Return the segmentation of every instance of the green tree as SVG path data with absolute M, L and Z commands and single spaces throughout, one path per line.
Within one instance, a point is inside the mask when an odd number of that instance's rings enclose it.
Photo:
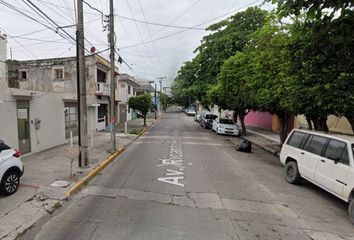
M 193 60 L 184 64 L 179 71 L 175 80 L 176 85 L 176 89 L 182 90 L 186 95 L 194 97 L 198 100 L 206 107 L 212 103 L 209 92 L 217 82 L 217 76 L 219 73 L 222 65 L 226 60 L 237 52 L 242 50 L 249 41 L 252 35 L 257 29 L 261 27 L 268 12 L 260 9 L 261 8 L 253 7 L 241 12 L 237 13 L 229 18 L 212 25 L 207 28 L 211 33 L 203 38 L 200 45 L 195 51 L 196 55 Z
M 289 36 L 288 26 L 280 23 L 272 16 L 263 27 L 253 36 L 252 44 L 245 51 L 249 58 L 249 69 L 252 69 L 251 75 L 248 81 L 250 93 L 254 100 L 254 110 L 266 111 L 277 115 L 280 123 L 280 139 L 283 144 L 290 130 L 290 120 L 293 114 L 297 114 L 298 109 L 294 108 L 293 103 L 300 100 L 294 88 L 294 77 L 290 71 L 291 61 L 289 49 Z
M 164 110 L 165 112 L 170 105 L 171 107 L 172 102 L 172 98 L 166 94 L 162 93 L 159 93 L 159 100 L 161 104 L 163 112 Z
M 146 93 L 147 94 L 142 94 L 137 96 L 131 97 L 128 100 L 128 104 L 130 108 L 141 111 L 144 117 L 144 126 L 146 126 L 146 117 L 149 110 L 152 106 L 152 97 L 151 95 Z
M 243 134 L 246 134 L 246 127 L 244 121 L 245 116 L 248 114 L 249 110 L 254 108 L 255 105 L 253 97 L 251 94 L 249 86 L 250 76 L 252 76 L 252 70 L 249 57 L 246 53 L 242 52 L 238 52 L 224 63 L 218 76 L 218 83 L 214 89 L 214 101 L 220 106 L 224 109 L 232 110 L 236 112 L 235 117 L 239 116 L 240 121 L 243 129 Z

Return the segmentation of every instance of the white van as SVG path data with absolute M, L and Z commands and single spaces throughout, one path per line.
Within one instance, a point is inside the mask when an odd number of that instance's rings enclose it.
M 350 220 L 354 225 L 354 158 L 353 154 L 354 150 L 354 137 L 339 135 L 321 133 L 313 131 L 294 129 L 289 135 L 281 150 L 280 157 L 280 161 L 285 167 L 285 177 L 286 181 L 293 184 L 297 183 L 303 178 L 315 184 L 336 196 L 349 203 L 348 211 Z

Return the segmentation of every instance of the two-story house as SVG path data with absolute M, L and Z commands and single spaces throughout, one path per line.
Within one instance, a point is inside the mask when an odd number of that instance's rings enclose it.
M 63 144 L 71 134 L 74 136 L 78 134 L 78 114 L 76 62 L 76 57 L 67 57 L 65 58 L 43 59 L 23 61 L 7 61 L 7 81 L 1 85 L 0 92 L 0 139 L 4 140 L 13 147 L 18 149 L 23 153 L 40 151 L 55 146 Z M 110 100 L 109 102 L 111 80 L 110 79 L 110 65 L 108 61 L 95 54 L 85 57 L 87 96 L 87 107 L 88 129 L 89 137 L 93 137 L 93 133 L 105 129 L 108 125 Z M 118 73 L 117 67 L 114 72 Z
M 119 87 L 119 95 L 118 93 L 119 98 L 118 117 L 118 122 L 121 123 L 134 119 L 136 116 L 136 112 L 132 109 L 129 108 L 128 103 L 128 99 L 133 96 L 136 96 L 137 89 L 140 85 L 140 84 L 135 78 L 130 76 L 127 74 L 119 74 L 118 79 L 120 80 L 118 81 Z

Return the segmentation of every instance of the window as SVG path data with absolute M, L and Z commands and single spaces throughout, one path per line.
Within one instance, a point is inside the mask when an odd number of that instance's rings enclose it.
M 28 79 L 27 78 L 27 71 L 25 70 L 20 70 L 19 73 L 19 79 L 24 80 Z
M 235 123 L 230 119 L 221 119 L 219 120 L 220 124 L 225 124 L 234 125 Z
M 0 140 L 0 152 L 4 150 L 10 149 L 12 149 Z
M 131 87 L 132 86 L 128 85 L 128 94 L 131 94 Z
M 288 145 L 298 148 L 300 148 L 301 144 L 303 140 L 306 135 L 306 134 L 301 132 L 295 131 L 290 138 L 287 143 Z
M 78 127 L 78 116 L 77 107 L 65 107 L 64 111 L 65 115 L 65 128 L 69 128 Z
M 307 152 L 308 151 L 314 154 L 320 155 L 325 144 L 327 140 L 327 138 L 318 136 L 313 136 L 311 142 L 310 140 L 307 148 Z
M 53 71 L 54 79 L 59 80 L 65 79 L 64 78 L 64 68 L 54 68 Z
M 332 160 L 340 162 L 346 165 L 349 165 L 349 157 L 348 153 L 347 144 L 344 142 L 332 139 L 333 140 L 330 140 L 325 153 L 325 157 Z

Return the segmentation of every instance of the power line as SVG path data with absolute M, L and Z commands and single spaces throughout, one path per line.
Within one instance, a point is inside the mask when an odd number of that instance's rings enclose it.
M 126 46 L 120 47 L 120 49 L 125 49 L 142 45 L 149 43 L 171 37 L 189 30 L 190 29 L 194 27 L 198 27 L 205 24 L 215 20 L 229 15 L 244 8 L 254 4 L 260 1 L 261 0 L 257 0 L 250 3 L 236 9 L 228 12 L 219 16 L 213 18 L 201 23 L 194 25 L 189 28 L 178 31 L 161 37 L 148 41 L 144 41 L 140 43 Z
M 156 58 L 157 58 L 158 62 L 161 72 L 163 72 L 162 65 L 159 57 L 158 56 L 158 55 L 156 47 L 154 40 L 152 43 L 154 50 Z M 147 21 L 144 10 L 141 4 L 140 0 L 138 0 L 139 5 L 143 14 L 144 20 Z M 152 40 L 152 36 L 149 25 L 147 23 L 146 25 L 147 29 L 151 40 Z

